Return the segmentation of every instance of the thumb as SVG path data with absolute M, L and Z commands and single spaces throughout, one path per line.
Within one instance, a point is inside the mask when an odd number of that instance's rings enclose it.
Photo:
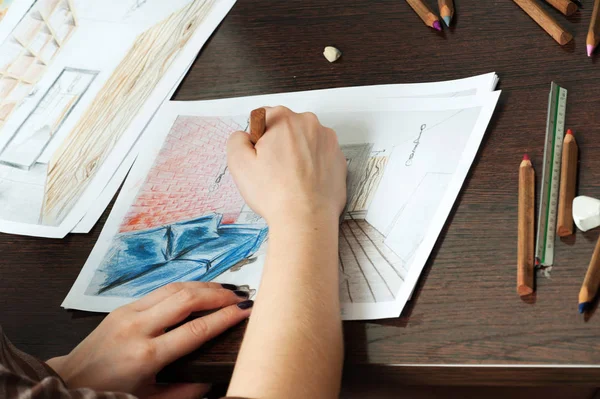
M 250 140 L 250 136 L 248 133 L 240 131 L 236 131 L 229 137 L 227 145 L 227 152 L 228 166 L 234 176 L 241 171 L 250 167 L 253 163 L 256 157 L 256 151 L 254 146 Z
M 158 385 L 154 387 L 153 392 L 146 399 L 196 399 L 201 398 L 212 389 L 210 384 L 192 383 L 178 383 L 176 384 Z

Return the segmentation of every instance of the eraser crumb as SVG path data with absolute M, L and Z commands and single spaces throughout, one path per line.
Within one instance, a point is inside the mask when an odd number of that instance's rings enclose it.
M 323 54 L 327 60 L 331 63 L 337 61 L 335 60 L 339 59 L 342 54 L 341 51 L 336 48 L 331 46 L 328 46 L 324 48 Z

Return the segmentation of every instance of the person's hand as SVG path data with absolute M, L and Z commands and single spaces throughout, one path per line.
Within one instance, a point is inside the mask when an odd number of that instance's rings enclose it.
M 228 142 L 228 165 L 232 175 L 243 197 L 249 206 L 266 220 L 270 227 L 281 224 L 288 225 L 297 221 L 312 221 L 315 217 L 336 223 L 346 202 L 346 160 L 340 148 L 334 131 L 321 125 L 315 115 L 311 113 L 297 114 L 284 107 L 266 108 L 266 132 L 254 147 L 247 133 L 238 131 L 232 134 Z
M 144 397 L 177 398 L 198 398 L 209 390 L 209 385 L 202 384 L 155 385 L 155 375 L 166 365 L 196 349 L 206 342 L 249 316 L 252 303 L 245 292 L 235 290 L 235 286 L 214 283 L 186 282 L 169 284 L 156 290 L 137 301 L 117 309 L 108 315 L 98 327 L 68 355 L 51 359 L 47 362 L 61 377 L 69 388 L 90 388 L 100 391 L 125 392 Z M 188 318 L 193 312 L 203 311 L 222 308 L 205 316 L 194 319 L 165 332 L 167 328 L 174 326 Z

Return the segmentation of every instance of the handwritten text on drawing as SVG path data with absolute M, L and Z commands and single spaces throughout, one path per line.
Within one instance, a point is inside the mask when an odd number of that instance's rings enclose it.
M 420 143 L 420 139 L 423 132 L 426 128 L 426 124 L 422 124 L 420 128 L 420 131 L 418 137 L 413 141 L 414 145 L 413 149 L 406 162 L 405 161 L 405 166 L 407 166 L 407 167 L 412 165 L 414 156 L 417 149 Z

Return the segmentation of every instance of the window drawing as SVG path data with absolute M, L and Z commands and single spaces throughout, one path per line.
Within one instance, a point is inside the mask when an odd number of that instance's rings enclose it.
M 0 128 L 24 99 L 29 95 L 49 65 L 72 35 L 78 24 L 72 0 L 37 0 L 28 12 L 17 25 L 11 34 L 0 46 Z

